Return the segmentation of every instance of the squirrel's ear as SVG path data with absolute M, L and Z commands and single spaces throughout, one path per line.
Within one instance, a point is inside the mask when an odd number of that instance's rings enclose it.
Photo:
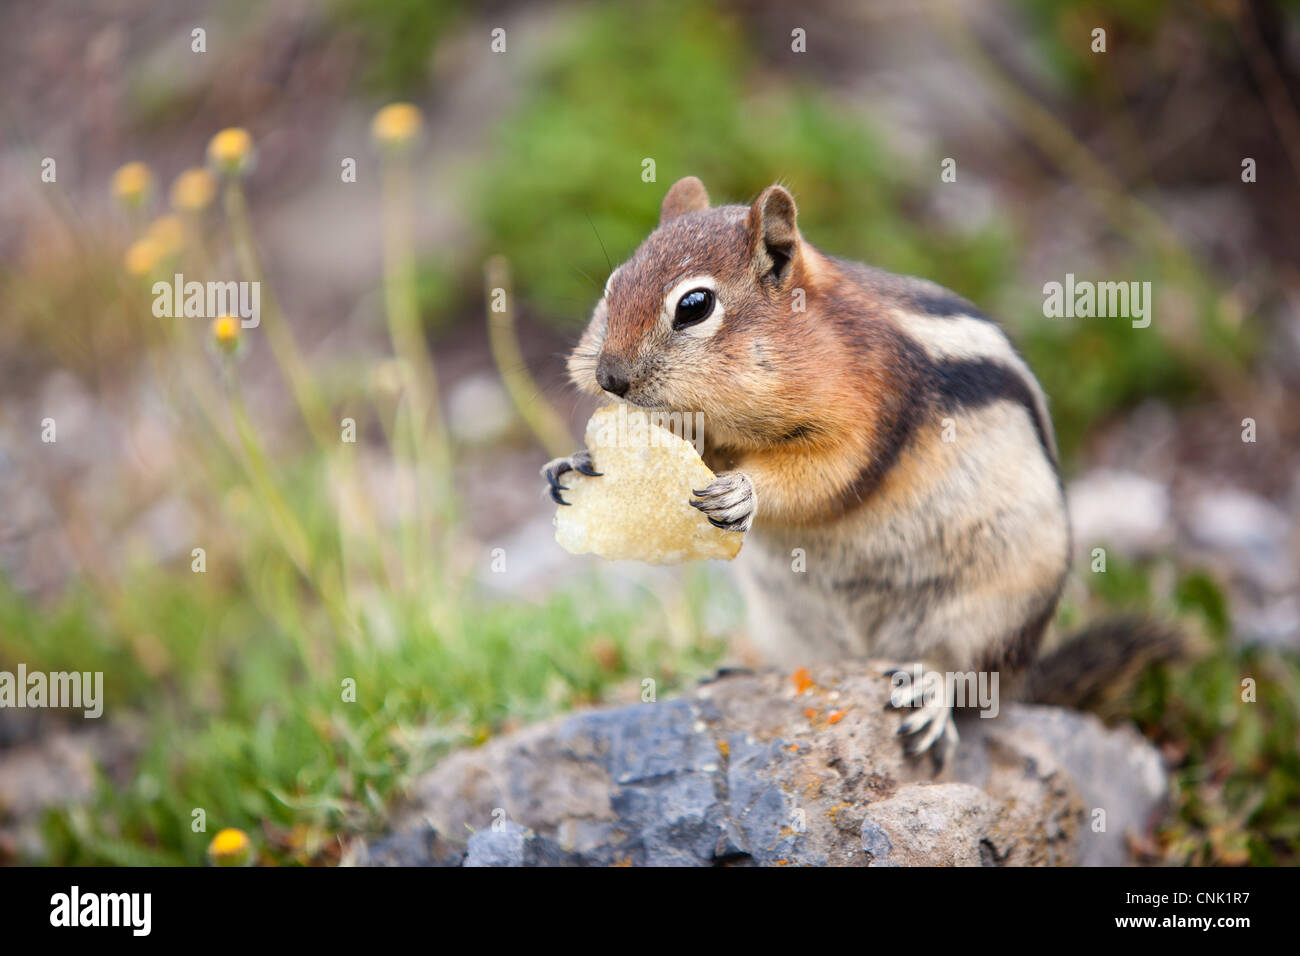
M 709 197 L 701 180 L 693 176 L 688 176 L 677 181 L 669 190 L 662 203 L 660 225 L 689 212 L 704 210 L 709 208 Z
M 763 191 L 753 203 L 748 214 L 748 226 L 752 244 L 755 267 L 761 277 L 771 275 L 779 281 L 785 276 L 790 262 L 798 256 L 800 239 L 796 222 L 797 212 L 793 196 L 780 185 L 772 185 Z

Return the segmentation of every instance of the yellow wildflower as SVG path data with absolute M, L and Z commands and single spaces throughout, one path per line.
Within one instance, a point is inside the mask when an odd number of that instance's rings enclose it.
M 207 851 L 210 860 L 217 866 L 242 866 L 252 862 L 252 844 L 246 833 L 236 828 L 226 828 L 217 833 L 210 843 Z
M 147 229 L 145 238 L 157 244 L 160 254 L 164 257 L 169 257 L 181 249 L 185 242 L 186 232 L 184 223 L 178 216 L 168 215 L 156 219 Z
M 213 338 L 218 347 L 228 353 L 233 352 L 240 342 L 241 326 L 239 320 L 233 316 L 227 314 L 214 319 L 211 326 Z
M 129 247 L 125 256 L 125 268 L 129 275 L 136 276 L 147 276 L 152 273 L 164 257 L 164 250 L 156 239 L 147 236 L 135 242 Z
M 252 139 L 247 130 L 237 127 L 223 129 L 213 137 L 208 146 L 208 156 L 210 161 L 219 171 L 238 175 L 246 171 L 250 164 L 252 152 Z
M 207 169 L 195 168 L 182 172 L 172 184 L 170 195 L 172 207 L 179 212 L 196 213 L 203 211 L 213 200 L 216 190 L 216 180 Z
M 371 132 L 375 141 L 382 147 L 398 147 L 408 144 L 418 136 L 423 122 L 420 110 L 414 105 L 407 103 L 394 103 L 384 107 L 377 112 L 372 121 Z
M 125 164 L 116 171 L 112 179 L 112 192 L 115 198 L 128 206 L 140 206 L 147 200 L 152 190 L 153 176 L 148 166 L 142 162 L 135 161 Z

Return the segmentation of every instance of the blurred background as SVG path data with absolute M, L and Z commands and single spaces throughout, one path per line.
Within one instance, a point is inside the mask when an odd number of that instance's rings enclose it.
M 194 865 L 225 854 L 270 865 L 348 863 L 361 839 L 380 831 L 415 776 L 449 752 L 568 708 L 635 699 L 646 676 L 665 694 L 696 681 L 743 639 L 743 610 L 723 567 L 649 569 L 569 556 L 556 546 L 537 468 L 575 446 L 591 408 L 564 383 L 563 362 L 610 272 L 655 225 L 663 192 L 681 175 L 702 176 L 715 202 L 747 202 L 774 180 L 794 191 L 805 237 L 828 252 L 942 282 L 1004 322 L 1048 392 L 1062 448 L 1078 552 L 1057 623 L 1063 630 L 1111 609 L 1134 608 L 1180 622 L 1197 643 L 1195 659 L 1145 676 L 1136 694 L 1105 707 L 1160 745 L 1175 781 L 1167 818 L 1134 851 L 1151 864 L 1291 864 L 1300 861 L 1300 417 L 1300 4 L 1219 0 L 1171 2 L 648 2 L 627 4 L 345 0 L 253 2 L 9 0 L 0 18 L 0 669 L 103 671 L 106 702 L 99 721 L 65 710 L 0 710 L 0 862 Z M 262 280 L 261 327 L 154 317 L 151 282 L 178 272 L 193 280 Z M 1043 317 L 1043 284 L 1065 278 L 1152 282 L 1153 323 Z M 506 312 L 490 312 L 485 289 L 506 288 Z

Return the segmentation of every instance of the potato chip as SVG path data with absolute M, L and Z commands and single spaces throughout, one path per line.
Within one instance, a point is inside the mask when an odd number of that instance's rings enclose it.
M 560 480 L 569 489 L 563 493 L 570 506 L 558 506 L 555 521 L 557 542 L 572 554 L 594 553 L 609 560 L 632 560 L 655 564 L 672 564 L 698 560 L 734 558 L 741 548 L 743 534 L 716 529 L 699 510 L 689 505 L 693 490 L 706 488 L 715 477 L 691 444 L 651 418 L 660 416 L 621 404 L 600 408 L 587 423 L 586 444 L 600 477 L 590 477 L 567 471 Z M 672 423 L 690 419 L 690 415 L 673 418 Z

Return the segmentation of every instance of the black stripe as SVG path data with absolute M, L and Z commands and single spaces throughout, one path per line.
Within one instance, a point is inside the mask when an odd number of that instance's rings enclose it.
M 911 439 L 920 421 L 921 405 L 915 401 L 900 396 L 896 401 L 896 408 L 881 413 L 881 423 L 885 426 L 878 436 L 873 458 L 861 468 L 854 480 L 841 495 L 838 503 L 840 511 L 847 511 L 859 504 L 874 492 L 888 471 L 894 467 L 903 449 Z
M 1028 411 L 1041 446 L 1060 484 L 1059 464 L 1050 435 L 1050 425 L 1041 418 L 1035 394 L 1018 371 L 990 360 L 935 360 L 928 355 L 921 344 L 891 324 L 870 316 L 864 320 L 859 303 L 853 297 L 830 297 L 828 316 L 837 326 L 845 346 L 864 362 L 882 362 L 889 368 L 892 387 L 882 398 L 883 406 L 877 409 L 878 434 L 871 456 L 839 498 L 838 510 L 849 511 L 868 498 L 895 464 L 923 420 L 937 412 L 950 412 L 964 408 L 977 408 L 1003 400 L 1018 402 Z M 928 299 L 931 314 L 960 306 L 960 314 L 982 318 L 961 297 L 935 294 Z M 879 283 L 887 274 L 842 261 L 846 271 L 869 275 Z M 911 291 L 895 300 L 907 304 L 927 299 L 928 293 Z
M 902 306 L 915 313 L 938 317 L 956 317 L 967 316 L 996 325 L 995 321 L 978 309 L 967 299 L 931 281 L 917 277 L 894 274 L 878 268 L 847 260 L 827 256 L 859 289 L 878 301 Z
M 931 294 L 909 294 L 905 301 L 915 312 L 935 317 L 969 317 L 987 322 L 993 322 L 990 318 L 974 307 L 972 303 L 953 293 L 942 292 Z
M 1055 462 L 1055 455 L 1034 394 L 1022 376 L 1014 370 L 997 362 L 986 360 L 944 360 L 931 365 L 930 377 L 940 411 L 982 407 L 998 401 L 1007 400 L 1019 403 L 1028 411 L 1041 444 L 1050 461 Z
M 871 459 L 860 468 L 853 482 L 841 493 L 838 504 L 840 511 L 847 511 L 859 505 L 873 493 L 886 475 L 894 466 L 920 424 L 931 398 L 926 392 L 925 384 L 931 367 L 928 357 L 918 343 L 899 333 L 892 326 L 872 324 L 850 325 L 851 341 L 857 336 L 870 340 L 877 336 L 888 340 L 888 347 L 883 342 L 867 344 L 858 341 L 853 343 L 861 354 L 873 355 L 884 352 L 893 368 L 895 388 L 886 398 L 886 403 L 878 412 L 879 429 Z
M 814 422 L 803 422 L 791 428 L 778 439 L 778 443 L 784 443 L 815 438 L 822 433 L 822 428 Z

